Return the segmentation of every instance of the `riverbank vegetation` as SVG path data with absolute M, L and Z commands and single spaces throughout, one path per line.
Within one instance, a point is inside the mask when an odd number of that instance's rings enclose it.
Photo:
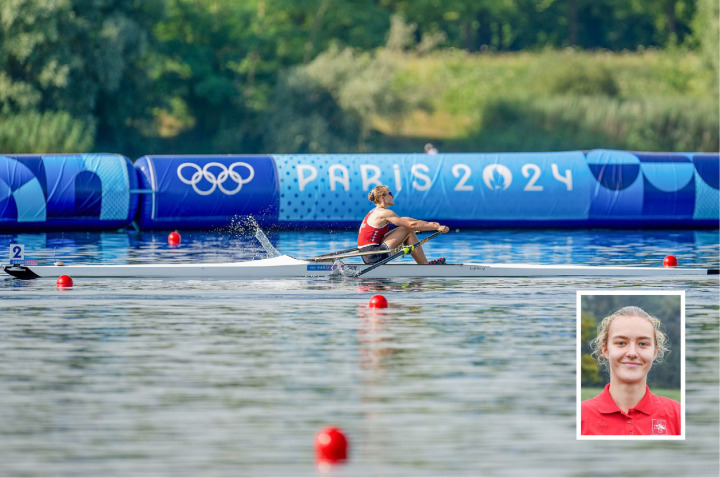
M 144 154 L 232 153 L 417 152 L 429 141 L 445 152 L 535 151 L 602 148 L 660 151 L 718 151 L 718 4 L 711 0 L 657 0 L 639 3 L 615 0 L 480 1 L 318 0 L 249 0 L 245 1 L 169 0 L 150 2 L 67 0 L 53 2 L 28 0 L 3 3 L 0 17 L 0 153 L 28 153 L 106 151 L 137 157 Z
M 718 151 L 718 120 L 717 77 L 705 67 L 699 57 L 686 51 L 586 52 L 569 49 L 505 54 L 472 54 L 462 51 L 439 51 L 427 55 L 381 49 L 370 58 L 347 51 L 327 51 L 310 64 L 294 70 L 276 89 L 271 111 L 282 111 L 281 119 L 290 118 L 295 129 L 283 129 L 279 123 L 267 132 L 275 151 L 331 152 L 335 149 L 370 151 L 418 151 L 425 140 L 430 140 L 443 151 L 532 151 L 607 148 L 658 151 Z M 326 107 L 330 96 L 342 118 L 351 113 L 357 125 L 352 128 L 335 128 L 340 122 L 331 115 L 315 115 Z M 325 138 L 332 138 L 335 147 L 327 148 Z M 315 91 L 315 102 L 302 92 Z

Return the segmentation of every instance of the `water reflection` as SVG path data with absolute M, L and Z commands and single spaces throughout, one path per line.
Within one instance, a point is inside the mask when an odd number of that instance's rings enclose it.
M 383 362 L 384 357 L 393 353 L 391 346 L 394 341 L 394 337 L 386 331 L 385 322 L 392 319 L 389 311 L 381 309 L 371 309 L 367 305 L 357 304 L 357 314 L 359 321 L 357 336 L 359 347 L 359 357 L 360 367 L 373 372 L 373 375 L 382 373 L 384 369 Z

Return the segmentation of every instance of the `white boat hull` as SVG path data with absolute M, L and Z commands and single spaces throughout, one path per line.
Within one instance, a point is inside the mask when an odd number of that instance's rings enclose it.
M 186 279 L 253 279 L 323 277 L 334 275 L 353 276 L 370 266 L 363 264 L 342 264 L 342 271 L 332 264 L 306 261 L 283 255 L 278 257 L 244 262 L 226 263 L 160 264 L 104 265 L 5 266 L 5 272 L 21 279 L 32 279 L 40 277 L 57 277 L 67 275 L 73 278 L 163 278 Z M 422 265 L 403 263 L 389 263 L 376 268 L 361 276 L 363 278 L 432 278 L 477 277 L 557 277 L 574 276 L 597 277 L 692 277 L 717 276 L 718 269 L 657 268 L 653 267 L 551 265 L 511 264 L 487 264 L 473 263 L 438 265 Z

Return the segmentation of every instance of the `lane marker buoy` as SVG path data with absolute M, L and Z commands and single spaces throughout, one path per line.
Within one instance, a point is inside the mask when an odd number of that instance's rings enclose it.
M 348 441 L 344 433 L 340 428 L 331 426 L 324 428 L 317 433 L 315 437 L 315 442 L 316 460 L 320 463 L 338 463 L 347 460 L 348 452 Z
M 172 231 L 168 236 L 168 244 L 171 245 L 176 245 L 180 244 L 181 240 L 181 236 L 180 235 L 177 231 Z
M 663 266 L 666 267 L 676 267 L 678 264 L 676 257 L 672 255 L 669 255 L 664 258 L 663 262 Z
M 73 282 L 72 278 L 66 275 L 62 275 L 57 279 L 56 283 L 57 287 L 62 290 L 63 289 L 69 288 L 73 287 Z
M 384 296 L 380 295 L 375 295 L 370 299 L 369 303 L 369 307 L 372 308 L 387 308 L 388 306 L 388 302 L 386 298 Z

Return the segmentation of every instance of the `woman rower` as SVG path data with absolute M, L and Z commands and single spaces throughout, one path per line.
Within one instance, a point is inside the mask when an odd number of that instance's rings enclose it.
M 388 251 L 403 245 L 413 245 L 417 243 L 418 239 L 415 231 L 439 231 L 447 234 L 449 228 L 436 222 L 429 222 L 409 217 L 400 217 L 394 212 L 389 209 L 394 203 L 393 195 L 387 186 L 381 185 L 372 189 L 368 195 L 368 199 L 374 203 L 376 207 L 365 216 L 360 227 L 358 237 L 358 247 L 361 252 L 380 251 L 378 254 L 366 255 L 361 256 L 366 264 L 376 263 L 388 257 Z M 445 259 L 441 258 L 428 262 L 422 247 L 418 246 L 412 250 L 411 255 L 418 264 L 445 264 Z M 388 233 L 390 224 L 398 226 Z

